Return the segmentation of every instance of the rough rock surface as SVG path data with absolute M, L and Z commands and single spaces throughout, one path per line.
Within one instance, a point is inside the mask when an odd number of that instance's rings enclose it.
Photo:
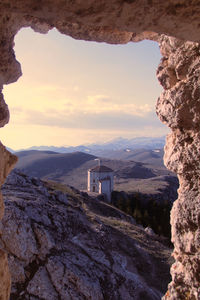
M 75 300 L 88 299 L 94 300 L 107 299 L 124 299 L 153 300 L 160 299 L 170 280 L 169 265 L 171 250 L 162 244 L 157 236 L 145 232 L 144 228 L 136 225 L 134 220 L 120 211 L 107 204 L 82 195 L 78 191 L 59 185 L 55 191 L 55 185 L 44 183 L 38 179 L 29 177 L 16 171 L 9 175 L 3 190 L 5 202 L 5 214 L 3 220 L 3 230 L 0 242 L 5 251 L 9 253 L 9 264 L 13 283 L 12 288 L 11 299 L 40 299 L 44 300 L 71 299 Z M 58 190 L 59 186 L 62 192 Z
M 172 129 L 172 133 L 168 135 L 165 151 L 164 161 L 168 168 L 177 173 L 180 185 L 178 199 L 174 204 L 171 214 L 172 236 L 172 240 L 174 244 L 174 256 L 176 261 L 171 270 L 173 280 L 164 299 L 200 299 L 200 215 L 200 198 L 199 194 L 200 172 L 200 154 L 199 150 L 200 130 L 200 47 L 198 43 L 185 42 L 164 36 L 163 35 L 160 39 L 163 58 L 158 69 L 158 77 L 165 90 L 158 100 L 157 107 L 157 112 L 162 122 L 166 124 Z
M 8 266 L 7 257 L 7 253 L 5 252 L 0 248 L 0 299 L 9 299 L 11 281 L 10 280 L 10 276 Z M 4 183 L 5 179 L 9 172 L 12 168 L 17 160 L 17 158 L 6 150 L 6 149 L 0 142 L 0 183 Z M 4 205 L 1 192 L 0 190 L 0 221 L 1 221 L 4 211 Z M 0 236 L 1 234 L 2 227 L 0 222 L 0 224 Z
M 98 1 L 92 0 L 43 0 L 39 1 L 31 0 L 2 0 L 0 4 L 0 91 L 4 85 L 16 81 L 21 74 L 20 65 L 15 59 L 13 48 L 15 35 L 19 29 L 25 26 L 30 26 L 36 31 L 44 33 L 53 27 L 57 28 L 60 32 L 80 39 L 102 41 L 113 43 L 125 43 L 140 40 L 147 38 L 155 40 L 160 40 L 161 50 L 164 57 L 158 70 L 158 76 L 165 90 L 164 94 L 160 97 L 157 108 L 158 113 L 162 121 L 172 129 L 172 134 L 169 135 L 165 151 L 165 160 L 168 166 L 177 172 L 180 180 L 179 199 L 175 204 L 172 213 L 172 234 L 175 245 L 174 254 L 177 262 L 172 269 L 173 281 L 166 296 L 171 299 L 199 299 L 198 285 L 200 287 L 199 268 L 199 195 L 198 191 L 199 179 L 199 88 L 199 47 L 197 43 L 185 42 L 164 36 L 159 38 L 160 34 L 165 34 L 187 41 L 199 42 L 200 32 L 199 20 L 200 10 L 199 0 L 170 0 L 166 1 L 148 0 L 114 0 L 108 1 L 102 0 Z M 0 93 L 0 127 L 4 126 L 9 121 L 9 112 L 2 93 Z M 8 283 L 3 278 L 9 277 L 5 268 L 0 276 L 1 287 L 0 294 L 1 299 L 8 299 Z M 1 171 L 7 169 L 7 159 L 4 160 L 5 149 L 0 148 Z M 6 256 L 2 254 L 3 259 L 0 263 L 2 266 Z M 0 209 L 0 216 L 4 212 L 1 204 Z M 5 281 L 7 286 L 2 287 Z

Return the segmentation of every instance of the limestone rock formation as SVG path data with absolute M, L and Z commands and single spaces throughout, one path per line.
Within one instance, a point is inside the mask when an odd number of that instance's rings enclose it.
M 165 290 L 170 279 L 169 270 L 169 265 L 171 250 L 162 244 L 156 235 L 151 235 L 142 228 L 136 225 L 133 219 L 107 204 L 82 195 L 76 190 L 61 186 L 62 192 L 55 189 L 55 185 L 44 183 L 36 178 L 32 178 L 15 171 L 8 176 L 6 184 L 2 187 L 5 203 L 5 214 L 2 222 L 3 226 L 0 242 L 3 249 L 9 253 L 9 264 L 12 277 L 12 288 L 11 299 L 38 299 L 48 300 L 89 299 L 93 300 L 108 299 L 144 299 L 153 300 L 160 299 Z
M 7 299 L 9 298 L 10 290 L 10 284 L 11 284 L 9 271 L 8 266 L 7 257 L 7 253 L 0 248 L 0 299 Z M 4 146 L 0 143 L 0 183 L 2 183 L 5 181 L 6 177 L 16 161 L 17 161 L 17 158 L 13 155 L 8 152 Z M 4 205 L 1 192 L 0 193 L 0 221 L 2 217 L 4 212 Z M 1 234 L 1 227 L 0 225 L 0 236 Z
M 158 78 L 165 89 L 163 93 L 160 97 L 157 104 L 157 112 L 162 122 L 166 124 L 172 129 L 172 133 L 168 136 L 167 141 L 164 160 L 168 168 L 177 173 L 180 182 L 179 197 L 175 203 L 171 213 L 172 235 L 172 240 L 174 244 L 174 256 L 176 261 L 171 270 L 173 282 L 169 286 L 165 299 L 200 299 L 200 279 L 199 275 L 200 265 L 200 255 L 199 251 L 200 239 L 200 204 L 198 191 L 199 187 L 200 171 L 200 154 L 197 146 L 199 142 L 200 118 L 199 111 L 200 113 L 200 90 L 199 86 L 200 64 L 200 47 L 198 43 L 185 42 L 172 38 L 163 36 L 160 38 L 161 44 L 161 51 L 163 58 L 158 69 Z
M 200 169 L 199 162 L 199 54 L 200 29 L 199 22 L 200 8 L 199 1 L 175 0 L 162 1 L 152 0 L 120 0 L 102 1 L 88 0 L 84 1 L 78 0 L 44 0 L 40 1 L 30 0 L 3 0 L 0 4 L 0 88 L 2 92 L 3 85 L 16 81 L 21 74 L 20 65 L 15 59 L 13 48 L 15 35 L 20 28 L 28 26 L 39 32 L 44 33 L 55 26 L 62 33 L 67 34 L 79 39 L 102 41 L 112 43 L 124 43 L 141 40 L 147 38 L 160 41 L 161 50 L 163 57 L 161 64 L 158 69 L 158 77 L 165 90 L 158 102 L 157 111 L 162 121 L 172 129 L 172 133 L 168 137 L 165 152 L 165 161 L 168 166 L 177 172 L 180 179 L 179 200 L 175 202 L 171 217 L 173 242 L 176 244 L 174 254 L 177 262 L 172 269 L 173 281 L 166 296 L 169 299 L 199 299 L 200 292 L 198 286 L 200 286 L 199 269 L 199 243 L 200 239 L 199 228 L 199 194 L 198 190 Z M 2 175 L 0 185 L 6 174 L 5 170 L 9 170 L 14 161 L 0 145 L 0 163 Z M 9 283 L 6 264 L 0 276 L 0 297 L 8 300 Z M 9 112 L 1 91 L 0 98 L 0 127 L 4 126 L 9 121 Z M 0 260 L 0 267 L 5 264 L 5 253 L 1 253 Z M 3 205 L 0 204 L 0 217 L 3 213 Z M 170 38 L 170 35 L 179 39 Z

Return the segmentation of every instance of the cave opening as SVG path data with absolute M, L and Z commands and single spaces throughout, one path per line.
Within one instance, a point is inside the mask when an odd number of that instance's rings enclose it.
M 77 56 L 74 61 L 70 58 L 65 65 L 63 56 L 57 55 L 60 59 L 56 61 L 52 46 L 56 44 L 54 40 L 55 30 L 49 42 L 44 48 L 44 52 L 38 62 L 38 55 L 36 51 L 40 49 L 42 42 L 34 40 L 36 48 L 31 49 L 31 40 L 26 42 L 27 47 L 25 51 L 25 55 L 32 66 L 23 61 L 17 54 L 17 58 L 22 65 L 23 77 L 16 83 L 4 88 L 4 95 L 11 113 L 11 122 L 1 130 L 3 143 L 12 147 L 11 143 L 6 141 L 4 136 L 14 138 L 14 143 L 18 149 L 33 146 L 51 146 L 56 139 L 57 146 L 67 145 L 72 144 L 80 145 L 86 138 L 88 143 L 108 140 L 114 137 L 124 136 L 128 138 L 133 136 L 140 136 L 141 132 L 146 136 L 159 136 L 167 133 L 167 128 L 158 121 L 154 111 L 154 103 L 161 90 L 156 79 L 153 84 L 152 79 L 146 79 L 149 72 L 153 72 L 149 68 L 145 69 L 151 59 L 157 60 L 154 66 L 154 74 L 160 58 L 152 56 L 153 51 L 158 51 L 158 47 L 155 43 L 148 41 L 141 42 L 142 48 L 138 49 L 138 53 L 143 48 L 148 47 L 148 53 L 143 57 L 144 65 L 140 68 L 141 62 L 136 59 L 132 62 L 130 57 L 134 57 L 134 53 L 129 54 L 129 50 L 125 50 L 124 62 L 118 60 L 122 55 L 120 50 L 106 57 L 104 52 L 103 56 L 107 63 L 103 62 L 99 55 L 87 54 L 94 61 L 98 61 L 98 67 L 89 67 L 86 58 L 82 66 Z M 26 85 L 26 70 L 24 66 L 30 71 L 29 76 L 34 73 L 34 80 Z M 84 56 L 86 50 L 72 47 L 71 51 L 80 53 Z M 81 66 L 83 71 L 80 81 L 77 81 L 77 74 Z M 116 88 L 114 95 L 108 90 L 109 85 Z M 98 77 L 100 88 L 95 86 L 94 81 Z M 143 273 L 142 267 L 138 263 L 137 267 L 139 272 Z M 134 97 L 139 98 L 137 104 L 132 103 Z M 23 136 L 24 146 L 20 146 L 20 140 Z M 121 48 L 126 46 L 110 46 L 110 45 L 106 47 Z M 135 68 L 135 78 L 130 76 Z M 53 62 L 53 66 L 49 67 L 49 59 Z M 88 87 L 89 95 L 82 87 Z M 58 64 L 62 72 L 55 68 Z M 127 95 L 127 103 L 122 95 Z M 91 45 L 99 47 L 99 44 L 95 45 L 90 41 Z M 84 81 L 90 74 L 89 81 Z M 47 60 L 43 67 L 41 63 Z M 115 73 L 109 73 L 112 68 Z M 157 86 L 152 88 L 155 81 Z M 86 130 L 87 138 L 83 135 Z M 72 137 L 69 143 L 70 132 Z M 77 141 L 80 136 L 83 140 Z M 75 60 L 77 64 L 74 71 Z M 23 92 L 18 94 L 18 89 Z M 98 140 L 92 140 L 98 136 Z M 22 127 L 25 131 L 22 134 Z M 8 130 L 12 131 L 11 136 Z M 31 34 L 27 30 L 27 35 Z M 40 37 L 45 39 L 45 35 Z M 47 73 L 43 73 L 44 68 Z M 104 85 L 108 89 L 103 89 Z M 42 81 L 42 85 L 38 86 Z
M 1 27 L 0 38 L 1 58 L 0 73 L 1 91 L 4 85 L 16 81 L 20 75 L 20 68 L 13 54 L 13 38 L 19 29 L 25 26 L 29 26 L 39 32 L 46 33 L 50 28 L 55 27 L 65 34 L 86 40 L 105 41 L 113 43 L 120 43 L 147 38 L 159 39 L 163 59 L 158 70 L 158 78 L 165 90 L 160 96 L 156 110 L 162 122 L 172 130 L 167 138 L 165 149 L 165 164 L 178 175 L 180 183 L 179 196 L 173 206 L 171 214 L 172 234 L 172 240 L 174 244 L 174 254 L 175 262 L 171 268 L 172 280 L 163 299 L 199 299 L 199 270 L 200 266 L 199 251 L 200 232 L 199 227 L 199 214 L 200 210 L 199 201 L 199 132 L 200 121 L 199 106 L 199 6 L 198 1 L 180 3 L 165 1 L 102 1 L 57 1 L 50 0 L 41 2 L 29 1 L 1 1 Z M 2 248 L 0 252 L 0 264 L 1 270 L 0 279 L 0 298 L 9 300 L 10 284 L 10 277 L 7 265 L 6 249 Z M 0 180 L 1 186 L 15 163 L 15 157 L 8 152 L 2 144 L 0 144 Z M 2 127 L 9 122 L 9 112 L 1 92 L 0 97 L 0 123 Z M 106 284 L 101 279 L 99 283 L 102 288 L 111 290 L 106 276 Z M 0 193 L 0 217 L 4 214 L 2 195 Z M 40 270 L 47 280 L 51 280 L 51 272 L 47 273 L 44 269 Z M 146 291 L 140 291 L 139 297 L 150 299 Z M 130 288 L 138 285 L 133 285 L 129 283 L 124 292 L 130 289 L 132 294 L 136 289 Z M 53 285 L 48 281 L 50 288 L 44 292 L 52 291 Z M 101 299 L 111 296 L 105 292 Z M 122 283 L 121 276 L 117 279 L 117 284 Z M 30 297 L 38 299 L 44 297 L 39 295 Z M 97 299 L 96 294 L 90 298 Z M 121 257 L 114 257 L 120 261 Z M 52 261 L 50 261 L 50 271 L 52 265 Z M 135 299 L 131 294 L 130 299 Z M 18 271 L 22 270 L 19 265 Z M 24 297 L 24 293 L 20 297 Z
M 16 57 L 21 64 L 23 76 L 16 83 L 4 88 L 4 95 L 9 106 L 11 117 L 9 124 L 2 129 L 2 139 L 6 145 L 15 150 L 36 150 L 66 152 L 79 150 L 90 154 L 119 160 L 124 158 L 122 154 L 115 151 L 102 151 L 98 153 L 96 149 L 90 149 L 90 143 L 101 144 L 114 139 L 113 150 L 118 146 L 121 152 L 127 151 L 126 160 L 141 160 L 142 167 L 135 166 L 133 162 L 131 166 L 119 164 L 118 168 L 124 169 L 115 178 L 116 190 L 132 191 L 144 194 L 154 194 L 157 199 L 160 190 L 166 193 L 165 189 L 170 189 L 173 185 L 178 186 L 175 180 L 171 182 L 166 176 L 175 175 L 163 167 L 162 158 L 163 150 L 156 149 L 165 145 L 163 136 L 168 130 L 157 118 L 154 107 L 156 97 L 162 92 L 155 75 L 157 66 L 161 58 L 158 43 L 147 40 L 139 43 L 131 43 L 124 45 L 110 45 L 103 43 L 80 41 L 62 35 L 55 29 L 44 35 L 36 33 L 30 29 L 26 28 L 21 30 L 15 38 L 15 51 Z M 78 176 L 76 177 L 76 170 L 64 177 L 58 166 L 55 177 L 51 174 L 51 178 L 62 181 L 84 191 L 86 184 L 86 176 L 81 173 L 83 180 Z M 151 225 L 156 233 L 163 234 L 170 237 L 169 228 L 163 223 L 169 223 L 167 214 L 167 222 L 163 219 L 162 229 L 157 230 L 158 225 L 153 220 L 149 221 L 152 209 L 146 207 L 142 214 L 146 213 L 148 220 L 142 221 L 134 215 L 143 226 Z M 28 170 L 31 175 L 48 178 L 49 172 L 36 171 L 36 162 L 33 170 L 22 162 L 23 158 L 19 152 L 20 158 L 17 168 Z M 125 139 L 138 137 L 138 144 L 132 146 L 134 151 L 130 150 Z M 139 153 L 140 159 L 135 156 L 135 149 L 146 148 L 147 152 Z M 132 210 L 125 205 L 125 212 Z M 175 200 L 177 196 L 176 192 L 171 197 Z M 161 207 L 160 211 L 170 209 Z M 146 144 L 144 140 L 148 137 Z M 158 136 L 158 140 L 153 139 Z

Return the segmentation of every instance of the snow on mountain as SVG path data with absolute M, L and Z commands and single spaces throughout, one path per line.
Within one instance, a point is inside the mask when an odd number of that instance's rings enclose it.
M 86 146 L 87 145 L 71 146 L 64 146 L 60 147 L 52 146 L 34 146 L 27 149 L 26 150 L 52 151 L 62 153 L 66 153 L 75 152 L 79 151 L 88 153 L 95 154 L 95 151 L 113 150 L 114 151 L 118 150 L 133 149 L 141 149 L 139 148 L 155 150 L 156 149 L 163 148 L 165 144 L 165 138 L 164 136 L 162 137 L 140 137 L 129 139 L 124 138 L 120 137 L 112 140 L 108 142 L 100 144 L 90 144 Z M 22 149 L 18 151 L 21 151 L 26 149 Z

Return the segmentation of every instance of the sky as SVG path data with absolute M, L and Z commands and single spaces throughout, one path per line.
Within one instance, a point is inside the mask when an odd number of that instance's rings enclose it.
M 17 60 L 21 63 L 23 76 L 15 83 L 4 86 L 3 94 L 10 111 L 10 123 L 1 129 L 1 140 L 7 146 L 15 150 L 35 146 L 46 145 L 63 146 L 105 142 L 118 137 L 131 138 L 142 136 L 164 136 L 168 130 L 158 119 L 155 113 L 155 107 L 156 101 L 162 89 L 156 78 L 156 69 L 161 58 L 158 46 L 155 42 L 147 41 L 136 43 L 129 43 L 125 45 L 111 45 L 104 43 L 89 42 L 73 39 L 60 33 L 54 29 L 44 36 L 31 30 L 33 29 L 23 28 L 15 38 L 15 52 Z

